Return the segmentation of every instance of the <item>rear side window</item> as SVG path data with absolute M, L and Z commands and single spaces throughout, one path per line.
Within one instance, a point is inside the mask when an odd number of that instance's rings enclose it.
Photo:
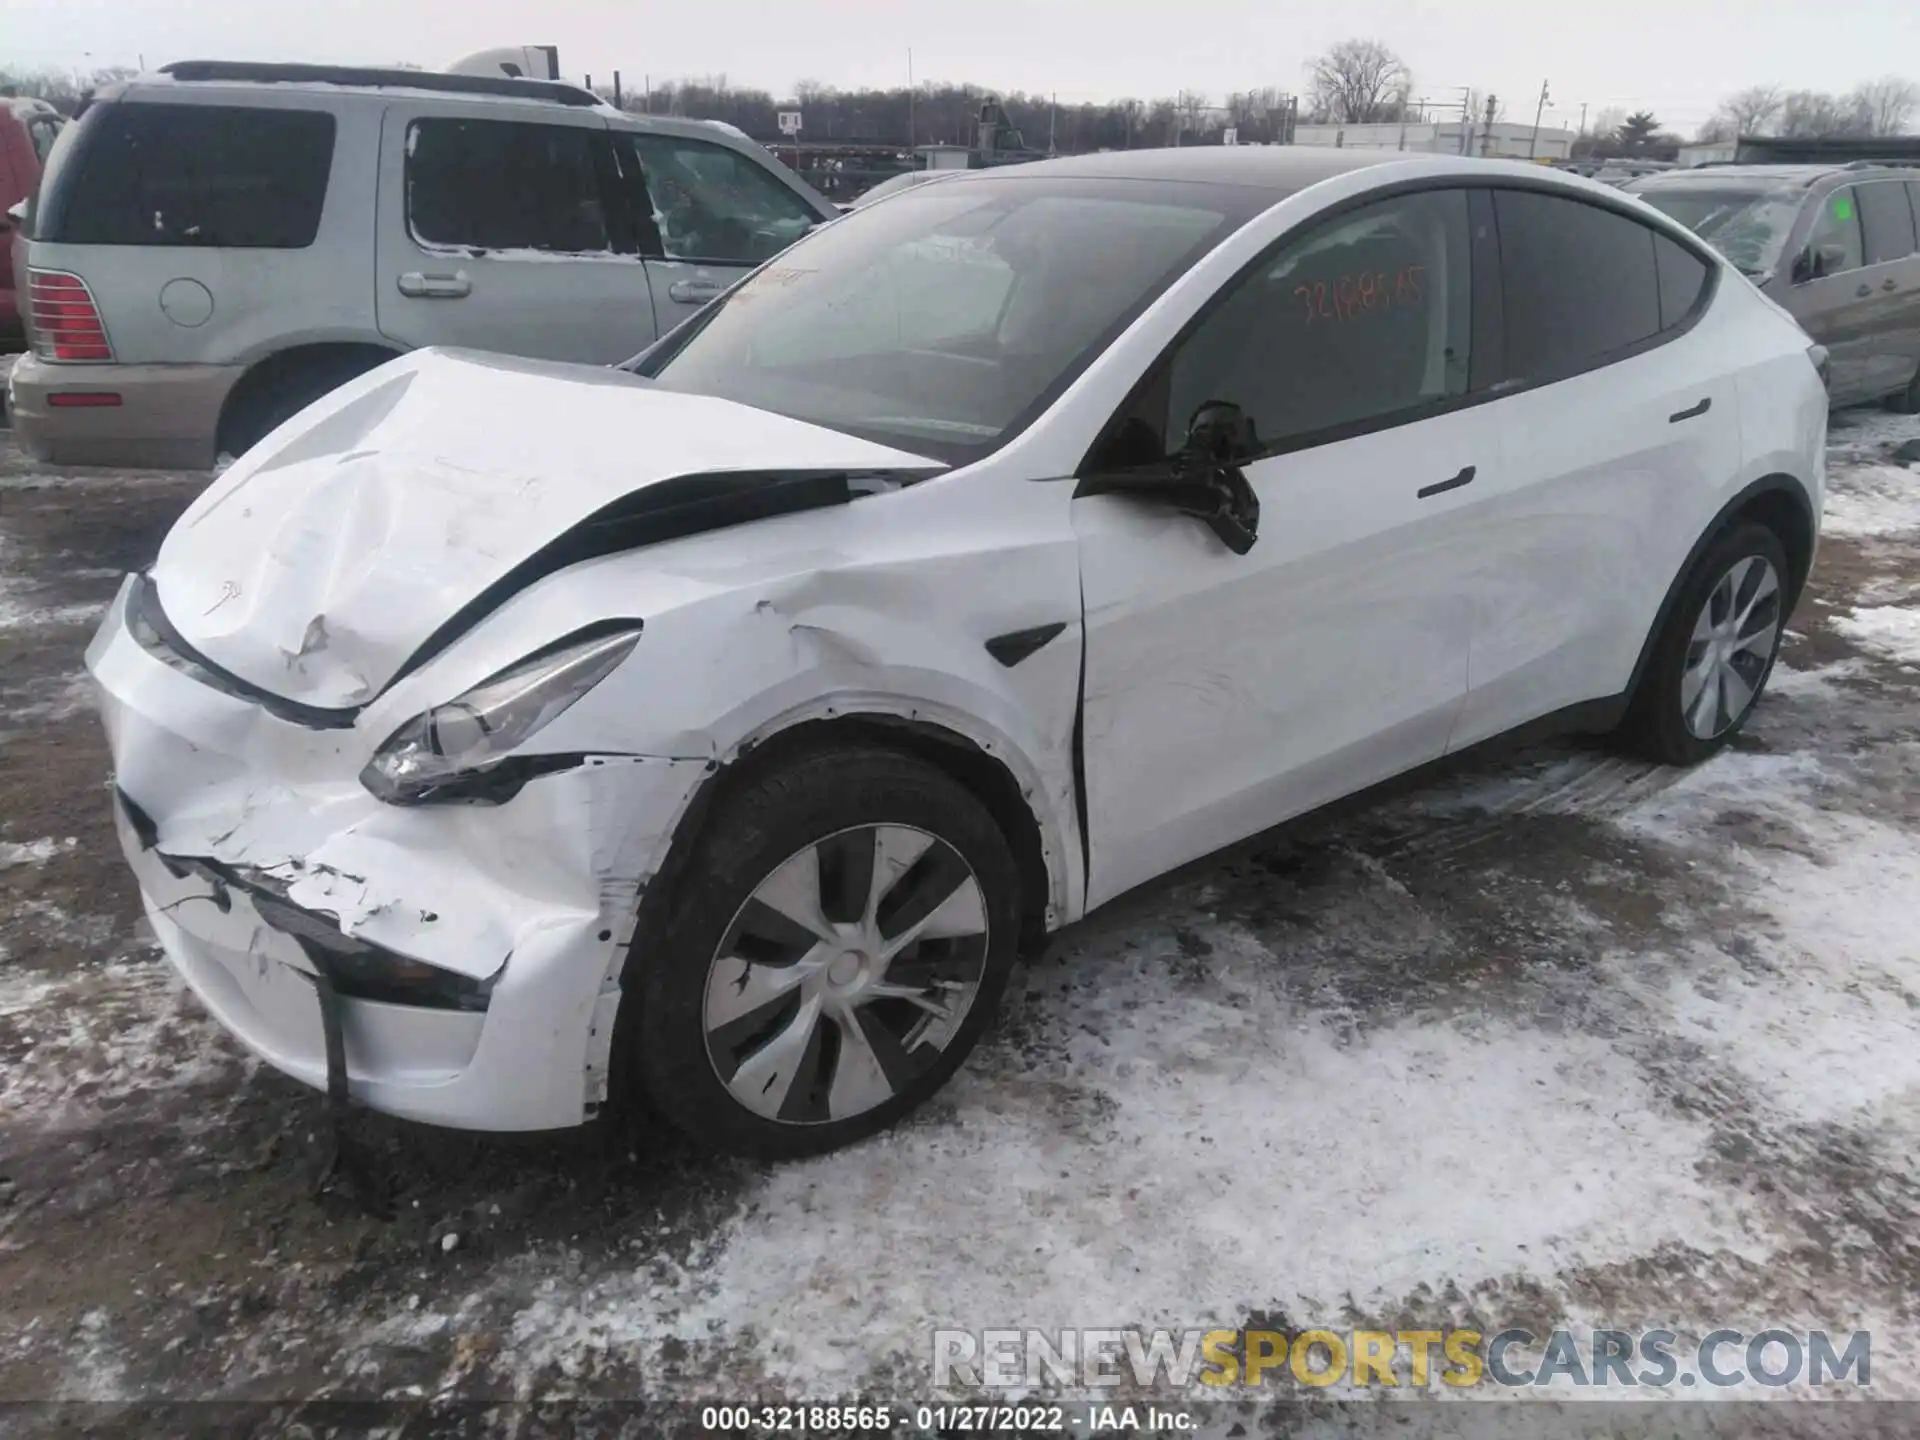
M 1916 239 L 1914 217 L 1904 185 L 1898 181 L 1880 181 L 1858 185 L 1855 189 L 1864 236 L 1865 263 L 1871 265 L 1904 259 L 1916 251 Z
M 599 252 L 610 249 L 602 183 L 601 150 L 610 168 L 611 152 L 604 131 L 582 127 L 485 120 L 422 119 L 410 128 L 406 169 L 407 209 L 412 233 L 421 243 L 484 250 L 526 250 L 567 253 Z
M 1668 236 L 1654 234 L 1654 248 L 1659 291 L 1661 328 L 1668 331 L 1682 323 L 1700 301 L 1707 286 L 1710 273 L 1707 263 Z
M 35 225 L 35 238 L 74 244 L 299 249 L 313 244 L 327 192 L 336 129 L 332 115 L 301 110 L 123 102 L 100 107 L 86 117 L 78 151 L 67 158 L 60 198 Z
M 1167 374 L 1167 451 L 1179 450 L 1195 412 L 1212 400 L 1236 404 L 1250 424 L 1252 453 L 1272 452 L 1386 423 L 1463 394 L 1468 386 L 1472 305 L 1468 199 L 1464 189 L 1413 193 L 1367 205 L 1287 243 L 1240 280 L 1174 353 Z
M 1510 378 L 1531 383 L 1567 376 L 1602 362 L 1607 356 L 1655 336 L 1662 327 L 1661 294 L 1652 229 L 1601 206 L 1537 192 L 1498 190 L 1494 193 L 1501 259 L 1506 366 Z

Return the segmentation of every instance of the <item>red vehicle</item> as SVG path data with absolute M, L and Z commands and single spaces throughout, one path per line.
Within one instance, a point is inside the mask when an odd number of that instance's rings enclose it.
M 36 188 L 44 162 L 65 119 L 45 101 L 20 97 L 0 97 L 0 242 L 11 253 L 27 203 Z M 0 348 L 24 339 L 15 280 L 16 264 L 10 259 L 0 265 Z

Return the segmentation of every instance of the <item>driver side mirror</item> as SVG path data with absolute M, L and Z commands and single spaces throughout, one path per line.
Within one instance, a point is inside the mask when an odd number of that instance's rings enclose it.
M 1141 466 L 1088 475 L 1082 479 L 1075 495 L 1119 494 L 1165 505 L 1203 521 L 1232 553 L 1243 556 L 1256 542 L 1260 508 L 1255 492 L 1235 461 L 1252 456 L 1259 449 L 1253 424 L 1235 404 L 1211 400 L 1197 408 L 1189 422 L 1186 439 L 1180 452 L 1170 458 Z
M 1830 243 L 1817 246 L 1810 246 L 1797 257 L 1793 269 L 1793 282 L 1800 283 L 1813 279 L 1824 278 L 1835 273 L 1845 266 L 1847 258 L 1847 248 L 1843 245 Z

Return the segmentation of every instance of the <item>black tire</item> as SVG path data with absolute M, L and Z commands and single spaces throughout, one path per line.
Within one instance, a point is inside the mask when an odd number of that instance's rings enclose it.
M 223 423 L 219 449 L 237 459 L 280 425 L 336 389 L 393 357 L 370 350 L 319 356 L 264 378 L 235 397 L 232 410 Z
M 1920 413 L 1920 369 L 1915 375 L 1905 390 L 1890 397 L 1888 401 L 1889 408 L 1898 413 L 1911 415 Z
M 1017 950 L 1021 909 L 1018 871 L 1005 837 L 982 802 L 945 773 L 910 755 L 863 747 L 819 751 L 793 761 L 719 800 L 681 877 L 663 924 L 642 921 L 626 961 L 617 1047 L 629 1092 L 618 1100 L 641 1101 L 697 1143 L 716 1150 L 768 1159 L 820 1154 L 874 1134 L 903 1117 L 945 1085 L 989 1026 Z M 741 1061 L 733 1049 L 711 1054 L 707 1020 L 708 981 L 726 941 L 729 965 L 740 965 L 740 993 L 747 988 L 740 926 L 758 887 L 811 846 L 844 844 L 847 833 L 878 825 L 914 829 L 936 838 L 923 858 L 958 856 L 977 885 L 987 932 L 981 941 L 927 941 L 927 947 L 971 945 L 964 962 L 979 978 L 968 1009 L 943 1046 L 888 1051 L 894 1062 L 911 1053 L 915 1068 L 883 1104 L 836 1119 L 803 1102 L 822 1099 L 833 1068 L 849 1055 L 842 1022 L 826 1018 L 779 1090 L 797 1113 L 784 1119 L 757 1114 L 731 1092 L 720 1068 L 732 1060 L 736 1080 L 759 1053 Z M 768 1036 L 793 1032 L 778 1020 L 757 1021 L 757 1037 L 737 1044 L 772 1051 Z M 902 890 L 922 868 L 918 862 L 897 880 Z
M 1674 765 L 1694 765 L 1718 752 L 1740 731 L 1761 699 L 1781 644 L 1792 573 L 1782 541 L 1774 531 L 1754 521 L 1737 521 L 1712 542 L 1696 562 L 1678 592 L 1675 604 L 1652 648 L 1620 735 L 1629 747 L 1651 760 Z M 1681 699 L 1689 662 L 1695 652 L 1694 632 L 1711 595 L 1736 566 L 1755 558 L 1766 562 L 1777 581 L 1771 646 L 1750 677 L 1752 697 L 1724 726 L 1717 717 L 1705 724 L 1713 733 L 1701 736 L 1690 725 Z M 1755 607 L 1756 621 L 1767 602 Z

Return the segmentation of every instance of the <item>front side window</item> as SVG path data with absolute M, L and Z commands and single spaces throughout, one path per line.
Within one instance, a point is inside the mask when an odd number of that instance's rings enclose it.
M 1599 205 L 1536 191 L 1498 189 L 1494 194 L 1501 266 L 1507 378 L 1522 383 L 1543 383 L 1578 373 L 1660 333 L 1662 317 L 1654 232 L 1646 225 Z
M 1468 203 L 1464 189 L 1415 193 L 1370 204 L 1288 242 L 1239 280 L 1174 352 L 1165 370 L 1164 453 L 1179 450 L 1195 412 L 1212 401 L 1236 405 L 1249 426 L 1251 454 L 1268 453 L 1465 394 L 1468 382 L 1471 323 L 1471 272 Z
M 504 121 L 439 118 L 415 120 L 409 131 L 406 176 L 407 215 L 412 233 L 421 244 L 483 251 L 602 252 L 611 248 L 597 151 L 606 144 L 604 132 L 582 127 Z
M 1901 260 L 1916 252 L 1915 217 L 1909 204 L 1905 186 L 1900 181 L 1877 181 L 1854 186 L 1860 213 L 1866 264 L 1871 265 Z
M 1801 266 L 1796 268 L 1795 280 L 1817 279 L 1859 268 L 1864 264 L 1865 250 L 1855 190 L 1845 186 L 1821 200 Z
M 654 212 L 654 219 L 665 258 L 755 265 L 773 257 L 807 232 L 820 219 L 797 196 L 752 159 L 726 146 L 661 134 L 636 133 L 631 136 Z
M 316 237 L 327 192 L 336 124 L 330 114 L 288 109 L 121 102 L 95 107 L 78 123 L 75 143 L 60 147 L 64 157 L 55 192 L 52 166 L 48 174 L 49 202 L 35 224 L 36 238 L 72 244 L 173 247 L 306 248 Z
M 635 367 L 665 388 L 725 397 L 960 464 L 985 453 L 1037 413 L 1147 302 L 1268 199 L 1263 193 L 1225 187 L 983 177 L 920 187 L 821 228 L 703 312 L 679 338 L 641 358 Z

